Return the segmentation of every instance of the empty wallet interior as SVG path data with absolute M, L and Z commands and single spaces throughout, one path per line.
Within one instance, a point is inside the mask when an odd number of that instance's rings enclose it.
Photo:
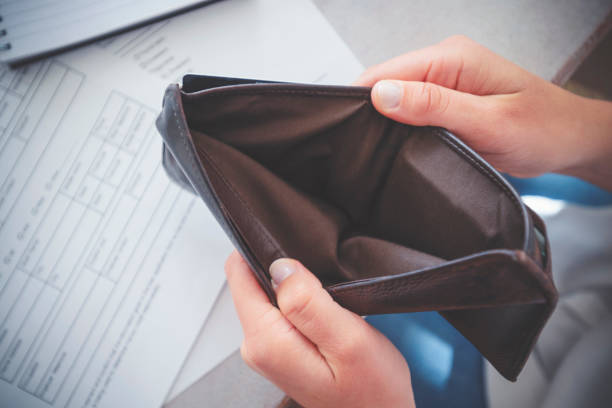
M 223 197 L 222 204 L 242 236 L 249 244 L 259 263 L 265 267 L 278 257 L 289 256 L 300 260 L 317 275 L 326 286 L 354 280 L 409 272 L 493 248 L 522 249 L 525 244 L 526 217 L 516 195 L 488 169 L 472 159 L 464 146 L 429 128 L 412 127 L 385 119 L 372 109 L 367 89 L 324 91 L 313 92 L 293 88 L 289 85 L 254 84 L 225 87 L 188 94 L 183 97 L 183 107 L 195 148 L 215 192 Z

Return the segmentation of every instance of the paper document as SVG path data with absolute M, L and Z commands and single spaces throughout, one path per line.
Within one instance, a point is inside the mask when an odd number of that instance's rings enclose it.
M 168 368 L 176 370 L 224 280 L 219 273 L 203 273 L 222 269 L 221 255 L 231 248 L 207 211 L 192 211 L 197 200 L 168 181 L 159 161 L 160 140 L 152 124 L 156 111 L 120 84 L 97 82 L 77 66 L 58 60 L 48 60 L 15 72 L 3 71 L 3 136 L 0 160 L 2 164 L 0 198 L 0 384 L 1 406 L 116 406 L 127 401 L 132 405 L 157 406 L 166 394 L 163 388 L 173 380 Z M 145 393 L 143 386 L 157 385 Z M 140 378 L 149 384 L 138 384 Z
M 2 0 L 0 4 L 0 61 L 12 63 L 82 42 L 171 14 L 186 8 L 209 2 L 204 0 L 107 0 L 103 1 L 93 0 Z
M 167 82 L 188 71 L 212 74 L 309 82 L 318 81 L 345 83 L 353 79 L 362 68 L 311 3 L 276 0 L 246 1 L 235 0 L 211 5 L 148 28 L 14 70 L 0 69 L 0 407 L 74 407 L 161 406 L 224 283 L 223 264 L 232 247 L 202 201 L 171 183 L 161 167 L 161 139 L 153 126 Z

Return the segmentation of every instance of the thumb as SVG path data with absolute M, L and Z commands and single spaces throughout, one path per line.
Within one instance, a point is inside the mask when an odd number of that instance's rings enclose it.
M 438 126 L 446 128 L 459 134 L 471 134 L 478 129 L 482 129 L 482 122 L 489 119 L 485 112 L 492 110 L 492 101 L 485 96 L 479 96 L 450 89 L 432 83 L 424 82 L 389 80 L 384 80 L 376 83 L 372 90 L 371 97 L 374 107 L 382 114 L 398 122 L 419 126 Z
M 347 347 L 353 345 L 346 343 L 354 341 L 354 336 L 363 338 L 371 329 L 367 323 L 359 316 L 340 306 L 322 286 L 319 280 L 299 262 L 292 259 L 283 258 L 275 260 L 270 267 L 270 272 L 273 282 L 276 286 L 277 300 L 281 312 L 302 334 L 316 345 L 321 353 L 327 358 L 339 357 Z

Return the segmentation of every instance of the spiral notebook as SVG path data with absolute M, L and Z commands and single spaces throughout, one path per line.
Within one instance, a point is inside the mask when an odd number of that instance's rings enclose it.
M 132 28 L 212 2 L 212 0 L 39 0 L 0 0 L 0 62 L 14 64 L 45 55 L 73 46 Z

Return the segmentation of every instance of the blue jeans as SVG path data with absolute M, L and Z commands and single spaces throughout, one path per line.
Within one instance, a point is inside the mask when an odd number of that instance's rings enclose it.
M 410 367 L 416 407 L 486 408 L 483 381 L 483 361 L 478 351 L 452 326 L 436 312 L 421 312 L 423 313 L 402 314 L 371 316 L 367 318 L 368 322 L 384 333 L 404 355 Z
M 446 407 L 462 407 L 481 408 L 486 407 L 486 399 L 483 372 L 483 361 L 478 351 L 458 332 L 436 312 L 371 316 L 367 318 L 368 322 L 385 334 L 403 354 L 411 369 L 412 383 L 417 408 Z M 537 178 L 527 179 L 508 178 L 521 195 L 538 195 L 567 201 L 584 205 L 612 205 L 612 193 L 600 189 L 590 184 L 571 177 L 549 174 Z

